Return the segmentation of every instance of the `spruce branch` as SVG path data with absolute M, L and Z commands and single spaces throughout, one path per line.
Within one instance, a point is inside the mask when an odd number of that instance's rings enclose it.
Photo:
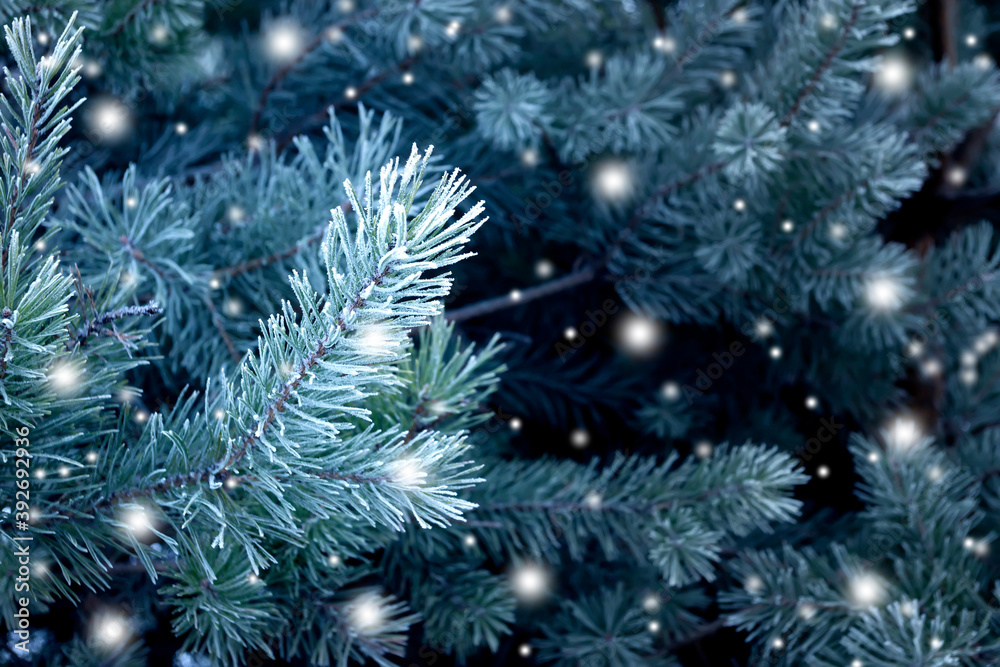
M 832 66 L 838 56 L 845 47 L 860 16 L 862 4 L 856 2 L 852 7 L 850 16 L 840 28 L 840 33 L 837 39 L 827 51 L 822 61 L 817 67 L 810 78 L 796 96 L 791 106 L 782 119 L 781 124 L 785 128 L 794 121 L 807 97 L 815 90 L 822 78 Z
M 469 515 L 491 554 L 497 557 L 506 552 L 534 554 L 545 558 L 556 548 L 567 547 L 573 559 L 581 556 L 586 535 L 597 539 L 606 556 L 614 558 L 622 547 L 634 554 L 649 555 L 659 567 L 672 570 L 679 579 L 692 580 L 711 574 L 691 565 L 688 554 L 681 549 L 687 541 L 669 538 L 669 522 L 683 518 L 683 534 L 692 540 L 708 537 L 716 543 L 724 532 L 743 536 L 755 528 L 769 530 L 770 522 L 789 521 L 798 511 L 799 503 L 787 496 L 791 488 L 807 479 L 788 456 L 766 447 L 748 443 L 742 447 L 720 447 L 719 456 L 702 466 L 692 459 L 682 462 L 673 454 L 661 463 L 650 457 L 627 457 L 620 454 L 603 469 L 570 461 L 498 462 L 491 466 L 488 480 L 474 490 L 477 506 Z
M 722 171 L 727 167 L 728 163 L 724 161 L 717 161 L 706 165 L 683 177 L 661 185 L 637 207 L 627 223 L 620 231 L 604 256 L 603 263 L 607 263 L 612 257 L 630 237 L 634 235 L 648 213 L 649 207 L 678 190 L 695 184 L 704 179 Z
M 58 221 L 44 221 L 58 158 L 45 159 L 47 120 L 20 102 L 39 93 L 28 68 L 0 114 L 0 190 L 22 201 L 0 212 L 4 258 L 0 312 L 0 426 L 29 423 L 36 468 L 33 554 L 54 576 L 32 578 L 36 600 L 66 599 L 145 570 L 171 609 L 189 656 L 231 666 L 270 660 L 391 665 L 411 636 L 460 662 L 512 649 L 560 664 L 667 665 L 704 650 L 724 625 L 739 628 L 763 661 L 829 666 L 996 662 L 995 629 L 970 617 L 989 606 L 991 520 L 998 507 L 996 414 L 1000 414 L 996 238 L 989 224 L 964 229 L 924 255 L 892 241 L 890 211 L 927 181 L 926 168 L 966 136 L 954 165 L 976 151 L 974 128 L 1000 106 L 997 72 L 977 62 L 930 68 L 890 102 L 868 86 L 882 83 L 879 56 L 891 53 L 913 1 L 820 0 L 778 5 L 709 0 L 671 7 L 648 48 L 651 27 L 600 2 L 541 0 L 493 8 L 462 0 L 377 3 L 378 22 L 353 14 L 370 41 L 337 49 L 307 38 L 288 65 L 268 63 L 261 49 L 227 47 L 259 36 L 204 27 L 202 0 L 126 0 L 84 22 L 115 30 L 113 45 L 88 45 L 87 58 L 107 65 L 102 81 L 116 95 L 150 72 L 180 79 L 181 94 L 159 85 L 147 129 L 165 136 L 113 185 L 127 142 L 82 158 L 111 170 L 58 202 Z M 538 239 L 584 255 L 561 278 L 441 313 L 450 275 L 477 223 L 450 175 L 430 198 L 411 165 L 392 162 L 373 182 L 364 172 L 399 153 L 396 118 L 374 129 L 364 107 L 342 127 L 332 118 L 321 150 L 296 132 L 312 128 L 325 90 L 347 106 L 347 84 L 414 121 L 407 134 L 442 131 L 448 160 L 488 175 L 488 200 L 513 215 L 529 193 L 543 218 Z M 487 411 L 485 398 L 498 387 L 496 345 L 461 347 L 449 325 L 608 280 L 628 310 L 673 324 L 670 343 L 686 355 L 660 363 L 611 364 L 593 347 L 578 371 L 526 355 Z M 903 451 L 874 440 L 853 460 L 865 508 L 832 525 L 823 513 L 798 519 L 806 476 L 792 450 L 821 415 L 839 441 L 842 414 L 851 431 L 901 401 L 948 435 L 948 448 L 920 443 Z M 673 453 L 592 460 L 508 460 L 508 431 L 517 450 L 540 429 L 592 428 L 606 406 L 619 406 L 611 439 L 636 438 L 648 454 L 662 438 L 774 437 L 776 447 L 699 445 L 688 461 Z M 168 315 L 159 319 L 166 356 L 141 377 L 153 411 L 130 414 L 129 362 L 113 337 L 153 297 Z M 179 71 L 173 58 L 189 38 L 222 43 L 222 57 L 247 56 L 222 83 L 206 96 L 200 69 Z M 521 584 L 555 571 L 567 576 L 546 591 L 551 602 L 581 580 L 595 592 L 536 613 L 515 615 Z M 81 643 L 66 654 L 71 664 L 142 663 L 135 640 L 105 656 Z M 276 118 L 279 95 L 293 118 L 264 145 L 244 156 L 240 140 Z M 807 464 L 823 463 L 811 488 L 846 480 L 831 442 Z M 329 7 L 289 4 L 288 18 L 305 31 L 323 30 Z M 852 599 L 858 574 L 885 580 L 885 599 L 871 606 Z M 902 398 L 921 377 L 934 374 L 933 412 Z M 420 36 L 424 76 L 391 81 Z M 45 249 L 50 240 L 82 270 L 74 301 L 72 283 Z M 505 229 L 487 239 L 501 265 L 517 245 Z M 616 31 L 580 68 L 579 55 L 596 29 Z M 317 229 L 345 180 L 361 186 Z M 559 48 L 536 37 L 557 20 L 567 24 Z M 241 128 L 230 125 L 232 99 L 251 99 Z M 378 578 L 409 604 L 354 585 Z M 174 397 L 170 388 L 190 378 L 207 389 Z M 144 509 L 156 538 L 131 529 Z M 39 8 L 42 21 L 68 13 L 55 5 Z M 698 370 L 697 401 L 681 375 Z M 761 391 L 730 400 L 747 379 Z M 7 554 L 0 568 L 12 581 L 18 566 Z M 592 158 L 613 169 L 586 173 Z M 627 566 L 607 573 L 599 558 Z M 594 176 L 593 201 L 580 182 Z M 492 12 L 504 26 L 480 25 Z
M 1000 107 L 1000 86 L 996 70 L 982 68 L 973 63 L 964 63 L 953 67 L 939 63 L 918 77 L 915 99 L 908 105 L 904 119 L 909 138 L 923 146 L 926 153 L 932 156 L 954 150 L 956 158 L 960 159 L 958 166 L 971 169 L 980 146 L 982 128 L 990 126 Z M 937 196 L 948 197 L 954 188 L 942 188 L 941 184 L 929 183 L 936 191 Z M 943 164 L 938 167 L 938 173 L 947 173 L 947 167 Z
M 941 123 L 947 120 L 952 112 L 964 106 L 969 102 L 973 95 L 973 91 L 967 89 L 959 97 L 949 101 L 947 106 L 937 109 L 934 114 L 928 117 L 919 127 L 911 128 L 908 132 L 910 138 L 915 141 L 921 141 L 924 135 L 931 132 Z
M 724 20 L 732 17 L 744 5 L 738 0 L 729 3 L 729 8 L 708 20 L 692 43 L 675 61 L 670 77 L 674 76 L 683 72 L 684 68 L 698 56 L 713 37 L 717 35 Z M 654 15 L 659 15 L 654 10 Z M 655 3 L 649 3 L 655 7 Z
M 793 239 L 788 242 L 778 250 L 778 256 L 784 256 L 804 240 L 810 237 L 816 230 L 821 225 L 829 219 L 831 215 L 840 209 L 855 193 L 855 188 L 851 187 L 830 201 L 811 218 L 810 221 L 799 230 Z

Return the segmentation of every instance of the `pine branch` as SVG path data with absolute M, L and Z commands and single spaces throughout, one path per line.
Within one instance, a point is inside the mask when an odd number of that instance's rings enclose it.
M 798 114 L 804 101 L 815 89 L 821 78 L 830 68 L 839 54 L 847 43 L 852 31 L 860 16 L 862 4 L 858 3 L 853 5 L 850 17 L 842 26 L 840 36 L 828 52 L 809 80 L 796 97 L 791 107 L 782 120 L 780 124 L 784 127 L 789 126 Z
M 17 203 L 8 207 L 8 215 L 3 228 L 2 237 L 4 243 L 0 257 L 0 272 L 4 271 L 8 263 L 8 245 L 6 241 L 14 227 L 15 221 L 21 209 L 22 203 L 21 193 L 25 187 L 29 174 L 29 165 L 31 165 L 35 146 L 38 136 L 38 126 L 44 106 L 40 103 L 43 95 L 41 88 L 42 83 L 39 79 L 39 87 L 33 92 L 33 98 L 39 101 L 33 105 L 33 112 L 28 127 L 28 141 L 25 151 L 26 159 L 20 164 L 20 177 L 14 179 L 12 191 L 9 196 L 9 201 Z M 5 125 L 10 142 L 14 144 L 15 140 Z
M 209 480 L 231 470 L 241 462 L 251 447 L 259 443 L 280 414 L 284 412 L 289 401 L 322 360 L 336 348 L 336 331 L 332 330 L 326 336 L 317 342 L 312 352 L 302 361 L 290 380 L 285 383 L 282 392 L 264 409 L 264 415 L 258 423 L 249 425 L 239 446 L 228 453 L 226 457 L 208 469 L 182 473 L 146 487 L 134 488 L 112 494 L 106 499 L 98 502 L 98 508 L 126 502 L 137 497 L 147 497 L 186 486 L 205 483 Z M 336 319 L 336 329 L 341 332 L 348 330 L 346 322 L 365 302 L 363 295 L 366 291 L 370 293 L 372 287 L 379 285 L 392 268 L 390 263 L 382 272 L 372 277 L 357 293 L 354 299 Z
M 15 20 L 12 26 L 5 26 L 6 42 L 23 76 L 15 81 L 9 71 L 4 70 L 7 84 L 20 108 L 16 112 L 6 96 L 2 96 L 3 108 L 4 151 L 17 166 L 13 174 L 5 168 L 6 191 L 3 198 L 6 208 L 0 241 L 3 245 L 0 255 L 0 273 L 7 271 L 11 237 L 23 212 L 27 219 L 22 224 L 32 226 L 22 231 L 31 233 L 52 202 L 50 198 L 59 184 L 57 170 L 59 161 L 67 149 L 58 147 L 58 141 L 69 129 L 68 117 L 83 101 L 78 101 L 70 107 L 58 111 L 56 107 L 79 81 L 78 70 L 71 67 L 80 52 L 80 36 L 83 29 L 72 27 L 76 17 L 74 13 L 56 44 L 51 55 L 36 62 L 33 51 L 30 18 Z M 25 210 L 28 180 L 38 180 L 29 208 Z
M 154 300 L 146 304 L 133 306 L 128 306 L 99 314 L 91 319 L 77 334 L 77 341 L 81 343 L 88 337 L 99 330 L 104 325 L 114 321 L 128 317 L 151 316 L 162 314 L 163 310 Z M 108 336 L 108 330 L 104 329 L 101 332 Z
M 297 375 L 285 383 L 283 391 L 267 408 L 263 419 L 249 431 L 239 447 L 228 455 L 224 460 L 214 467 L 213 472 L 218 473 L 232 468 L 240 462 L 250 447 L 260 442 L 263 435 L 273 424 L 277 416 L 284 411 L 289 400 L 321 360 L 336 347 L 335 331 L 331 330 L 326 336 L 318 341 L 315 348 L 300 364 Z M 372 288 L 380 285 L 393 266 L 390 262 L 379 274 L 371 277 L 357 293 L 354 299 L 336 318 L 336 327 L 340 332 L 347 331 L 347 320 L 354 316 L 355 311 L 364 306 L 366 293 L 371 294 Z
M 227 453 L 216 462 L 122 489 L 97 500 L 96 510 L 208 481 L 216 489 L 220 479 L 231 475 L 253 449 L 274 450 L 273 441 L 282 442 L 286 448 L 309 446 L 285 431 L 290 419 L 316 436 L 336 435 L 345 426 L 332 421 L 336 411 L 366 415 L 367 411 L 336 402 L 336 391 L 358 398 L 370 395 L 360 391 L 353 355 L 363 350 L 366 356 L 392 361 L 396 355 L 374 352 L 364 336 L 370 320 L 377 321 L 400 343 L 407 339 L 406 332 L 440 307 L 431 298 L 445 294 L 449 282 L 438 277 L 420 278 L 421 271 L 439 268 L 464 258 L 458 251 L 482 222 L 475 219 L 482 209 L 478 204 L 456 222 L 452 217 L 459 202 L 467 196 L 469 188 L 456 172 L 444 178 L 419 215 L 411 220 L 407 214 L 419 187 L 430 153 L 420 160 L 415 147 L 403 173 L 400 193 L 393 193 L 398 174 L 395 161 L 383 169 L 377 211 L 373 211 L 371 176 L 366 183 L 368 205 L 363 208 L 353 188 L 347 183 L 349 200 L 360 219 L 356 234 L 349 232 L 342 210 L 336 209 L 322 248 L 330 292 L 326 297 L 313 293 L 304 278 L 294 275 L 291 282 L 300 304 L 300 314 L 294 314 L 289 303 L 283 304 L 283 318 L 272 317 L 266 326 L 259 347 L 260 361 L 250 355 L 241 363 L 242 395 L 225 409 L 244 418 L 241 438 L 225 441 Z M 439 485 L 424 489 L 407 478 L 405 467 L 392 492 L 421 505 L 413 514 L 423 526 L 423 510 L 430 521 L 442 524 L 447 516 L 458 516 L 467 503 L 459 499 L 439 500 L 438 495 L 451 494 L 447 481 L 459 488 L 476 480 L 459 479 L 453 471 L 465 467 L 439 458 L 427 462 L 441 467 Z M 456 456 L 462 446 L 459 435 L 445 442 L 430 436 L 408 443 L 394 437 L 392 431 L 381 436 L 392 440 L 391 452 L 399 452 L 404 445 L 412 444 L 414 455 L 432 446 L 443 447 Z M 315 479 L 375 482 L 389 479 L 383 474 L 352 473 L 329 470 Z M 254 473 L 272 485 L 291 474 L 303 479 L 315 474 L 308 467 L 297 473 L 284 464 L 284 472 Z M 302 356 L 289 377 L 280 358 L 289 353 Z M 390 378 L 367 368 L 368 382 L 387 382 Z M 398 524 L 402 515 L 395 507 L 385 520 Z M 312 415 L 303 413 L 302 401 L 312 405 Z M 341 274 L 344 261 L 350 269 L 347 275 Z M 358 271 L 373 271 L 364 278 Z M 365 432 L 360 437 L 373 444 Z

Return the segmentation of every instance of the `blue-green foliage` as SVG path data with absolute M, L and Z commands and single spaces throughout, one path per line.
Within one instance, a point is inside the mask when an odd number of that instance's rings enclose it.
M 997 68 L 972 46 L 987 39 L 983 12 L 961 2 L 968 34 L 956 65 L 936 64 L 899 39 L 919 22 L 910 0 L 769 2 L 622 3 L 596 0 L 266 2 L 114 0 L 110 2 L 6 2 L 5 87 L 0 112 L 0 426 L 30 428 L 34 606 L 75 602 L 90 593 L 134 598 L 128 634 L 112 643 L 81 634 L 45 661 L 139 666 L 149 658 L 138 634 L 166 607 L 188 661 L 233 665 L 268 660 L 394 665 L 425 649 L 466 662 L 522 651 L 547 664 L 625 666 L 678 664 L 689 643 L 740 631 L 754 660 L 791 665 L 991 665 L 1000 661 L 995 609 L 1000 591 L 990 544 L 1000 529 L 1000 352 L 997 242 L 992 225 L 977 220 L 928 231 L 898 209 L 941 183 L 936 201 L 960 201 L 968 181 L 987 200 L 997 185 L 997 137 L 988 127 L 1000 103 Z M 829 475 L 845 480 L 848 454 L 858 477 L 851 508 L 835 522 L 802 497 Z M 5 438 L 0 568 L 13 574 L 15 447 Z M 624 310 L 663 328 L 667 361 L 637 354 L 617 327 Z M 448 324 L 454 301 L 495 297 L 518 316 Z M 957 165 L 949 153 L 972 132 L 981 133 L 981 163 Z M 14 578 L 5 575 L 0 609 L 9 625 L 15 611 Z M 571 449 L 597 445 L 606 458 Z

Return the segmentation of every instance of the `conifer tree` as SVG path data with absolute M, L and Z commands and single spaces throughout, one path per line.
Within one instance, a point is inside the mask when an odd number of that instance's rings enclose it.
M 43 665 L 477 664 L 638 665 L 990 665 L 1000 663 L 1000 577 L 990 545 L 999 530 L 1000 252 L 995 235 L 1000 78 L 990 52 L 992 7 L 952 1 L 854 0 L 647 2 L 516 0 L 499 5 L 459 0 L 112 0 L 99 2 L 5 2 L 0 147 L 0 608 L 8 639 L 0 663 Z

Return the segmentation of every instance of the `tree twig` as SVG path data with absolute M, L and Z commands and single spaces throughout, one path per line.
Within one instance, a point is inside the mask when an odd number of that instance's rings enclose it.
M 932 28 L 932 46 L 936 61 L 945 62 L 952 68 L 958 64 L 957 21 L 957 10 L 955 0 L 932 0 L 928 3 L 932 17 L 929 22 Z
M 115 335 L 114 331 L 104 328 L 103 325 L 126 317 L 143 316 L 151 316 L 160 314 L 164 311 L 161 306 L 154 301 L 150 301 L 146 304 L 133 306 L 129 306 L 98 314 L 79 330 L 76 337 L 76 343 L 83 344 L 90 335 L 99 332 L 105 335 Z
M 223 324 L 222 319 L 211 297 L 206 295 L 205 302 L 210 314 L 213 323 L 217 330 L 220 334 L 232 358 L 235 362 L 239 362 L 241 357 Z
M 589 265 L 570 274 L 529 289 L 513 291 L 505 296 L 494 297 L 444 313 L 447 319 L 453 321 L 463 321 L 534 300 L 589 282 L 597 277 L 599 273 L 607 264 L 614 253 L 637 228 L 642 221 L 645 209 L 655 200 L 665 196 L 682 187 L 692 184 L 705 177 L 719 171 L 725 166 L 725 162 L 716 162 L 705 166 L 691 174 L 661 186 L 641 204 L 602 257 Z
M 725 623 L 723 617 L 698 626 L 690 633 L 672 642 L 662 652 L 668 655 L 672 654 L 678 649 L 699 641 L 716 633 L 724 627 Z
M 233 266 L 216 269 L 212 274 L 216 277 L 233 277 L 257 270 L 274 263 L 294 256 L 303 250 L 322 241 L 329 224 L 325 223 L 308 236 L 298 242 L 294 245 L 268 255 L 255 258 Z M 352 205 L 348 200 L 339 205 L 345 215 L 352 211 Z
M 854 5 L 851 15 L 842 27 L 839 38 L 830 49 L 805 86 L 801 89 L 792 106 L 781 121 L 781 127 L 788 127 L 801 110 L 802 105 L 807 97 L 817 86 L 823 75 L 829 70 L 838 54 L 842 51 L 860 15 L 861 3 Z
M 561 277 L 534 287 L 513 292 L 503 296 L 491 298 L 456 309 L 445 313 L 445 317 L 451 321 L 462 321 L 478 317 L 547 296 L 594 280 L 598 274 L 598 268 L 595 264 L 583 268 Z

